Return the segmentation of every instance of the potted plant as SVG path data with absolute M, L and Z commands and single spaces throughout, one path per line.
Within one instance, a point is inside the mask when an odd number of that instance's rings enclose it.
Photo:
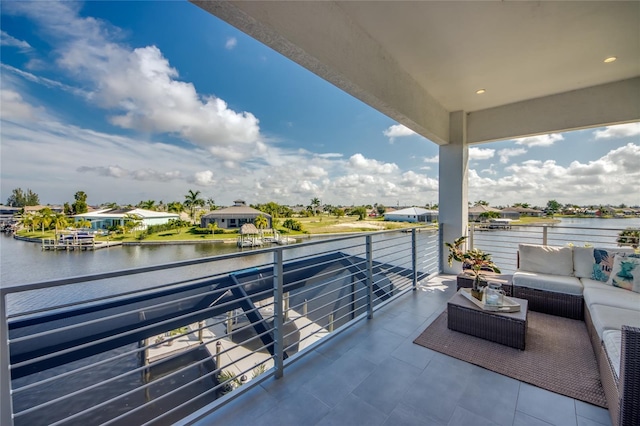
M 618 244 L 618 246 L 630 246 L 634 248 L 634 249 L 638 249 L 640 242 L 640 228 L 627 228 L 619 233 L 616 241 Z
M 501 273 L 500 269 L 495 265 L 491 259 L 491 255 L 479 249 L 474 249 L 463 251 L 462 248 L 467 238 L 466 236 L 462 236 L 451 243 L 445 243 L 449 250 L 448 263 L 450 267 L 454 260 L 463 263 L 463 269 L 473 277 L 472 295 L 482 301 L 482 294 L 481 283 L 483 280 L 483 272 L 489 272 Z

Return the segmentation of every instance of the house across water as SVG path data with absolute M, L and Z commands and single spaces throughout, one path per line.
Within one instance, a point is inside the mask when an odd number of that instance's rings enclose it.
M 240 228 L 245 224 L 249 223 L 253 224 L 255 220 L 258 216 L 262 216 L 266 218 L 268 222 L 267 228 L 271 228 L 271 215 L 260 211 L 246 205 L 245 201 L 241 200 L 234 200 L 234 206 L 214 211 L 210 213 L 203 215 L 201 219 L 201 227 L 205 228 L 209 226 L 209 224 L 215 224 L 218 228 L 227 229 Z
M 136 208 L 129 208 L 127 209 L 106 209 L 75 215 L 74 217 L 76 221 L 83 220 L 87 220 L 91 222 L 91 229 L 107 229 L 118 226 L 122 226 L 127 219 L 134 217 L 140 220 L 140 224 L 137 229 L 145 229 L 151 225 L 159 225 L 164 224 L 172 220 L 176 220 L 181 219 L 179 215 L 174 213 L 162 212 L 148 210 Z

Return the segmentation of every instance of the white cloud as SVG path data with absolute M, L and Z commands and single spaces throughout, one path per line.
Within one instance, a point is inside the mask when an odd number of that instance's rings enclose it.
M 229 50 L 233 50 L 237 45 L 237 39 L 234 37 L 228 37 L 225 43 L 225 48 Z
M 17 39 L 10 35 L 4 31 L 0 30 L 0 45 L 5 46 L 17 47 L 22 50 L 26 50 L 31 49 L 31 45 L 26 41 Z
M 314 154 L 318 157 L 323 158 L 339 158 L 343 157 L 343 154 L 339 153 L 325 153 L 321 154 Z
M 469 149 L 469 160 L 484 160 L 489 159 L 494 157 L 495 153 L 495 149 L 483 148 L 479 148 L 473 147 Z
M 507 175 L 497 178 L 482 177 L 474 170 L 469 171 L 469 199 L 486 199 L 495 204 L 508 204 L 516 200 L 523 200 L 535 205 L 545 205 L 549 199 L 555 199 L 562 203 L 575 203 L 581 205 L 608 203 L 618 204 L 624 202 L 628 204 L 637 203 L 638 199 L 632 189 L 640 179 L 640 145 L 631 143 L 613 150 L 596 160 L 583 163 L 575 161 L 565 168 L 552 160 L 541 161 L 529 160 L 505 168 Z
M 637 123 L 630 123 L 613 126 L 608 126 L 601 130 L 596 130 L 594 133 L 595 138 L 598 139 L 624 138 L 629 137 L 640 135 L 640 123 L 636 122 Z
M 435 155 L 434 157 L 427 157 L 422 160 L 426 163 L 439 163 L 439 155 Z
M 92 167 L 86 166 L 82 166 L 77 169 L 78 172 L 83 173 L 90 173 L 92 172 L 102 176 L 118 178 L 126 177 L 130 175 L 129 171 L 117 165 L 111 165 L 107 166 L 96 166 Z
M 318 179 L 324 177 L 328 175 L 327 171 L 320 167 L 314 165 L 308 166 L 305 171 L 305 175 L 309 177 L 314 179 Z
M 530 147 L 537 146 L 551 146 L 557 141 L 563 140 L 564 138 L 561 134 L 553 133 L 555 134 L 550 134 L 534 136 L 516 139 L 514 140 L 516 144 L 521 145 L 525 145 Z
M 2 89 L 0 92 L 0 110 L 3 119 L 12 120 L 10 119 L 21 120 L 30 120 L 35 119 L 38 109 L 25 102 L 22 97 L 18 92 L 8 89 Z
M 195 173 L 191 181 L 197 185 L 202 186 L 211 186 L 216 183 L 213 172 L 209 170 L 205 170 L 207 171 L 202 171 Z
M 383 134 L 389 138 L 389 143 L 395 143 L 396 138 L 410 136 L 415 134 L 415 132 L 405 126 L 401 124 L 396 124 L 398 125 L 393 125 L 383 131 Z
M 481 173 L 486 173 L 490 175 L 497 175 L 497 170 L 495 170 L 495 165 L 493 164 L 491 164 L 489 168 L 481 170 Z
M 12 10 L 25 14 L 39 23 L 54 45 L 58 65 L 87 86 L 94 103 L 112 113 L 110 120 L 116 126 L 148 133 L 171 134 L 209 150 L 213 154 L 227 160 L 236 160 L 238 150 L 246 157 L 258 152 L 257 145 L 262 141 L 258 119 L 249 112 L 237 112 L 230 109 L 225 101 L 214 96 L 198 94 L 192 83 L 180 81 L 178 71 L 171 66 L 158 47 L 149 46 L 132 49 L 116 41 L 121 30 L 95 18 L 83 18 L 78 15 L 78 5 L 71 3 L 52 3 L 44 13 L 39 5 L 25 2 L 19 5 L 12 5 Z
M 405 188 L 409 187 L 417 191 L 438 191 L 438 180 L 434 179 L 422 174 L 418 174 L 412 171 L 408 171 L 402 174 L 402 178 L 400 182 Z
M 24 71 L 6 64 L 0 64 L 0 68 L 11 72 L 29 81 L 42 85 L 46 87 L 60 89 L 69 92 L 81 97 L 89 99 L 90 97 L 90 93 L 80 88 L 71 86 L 54 80 L 39 76 L 29 72 Z
M 398 166 L 393 163 L 383 163 L 378 161 L 374 159 L 369 159 L 365 158 L 362 154 L 358 153 L 353 155 L 349 160 L 349 165 L 355 169 L 362 170 L 366 170 L 372 173 L 387 174 L 392 173 L 398 170 Z
M 498 151 L 498 154 L 500 158 L 500 163 L 501 163 L 505 164 L 509 162 L 509 158 L 516 156 L 519 156 L 527 153 L 527 149 L 523 148 L 507 148 Z

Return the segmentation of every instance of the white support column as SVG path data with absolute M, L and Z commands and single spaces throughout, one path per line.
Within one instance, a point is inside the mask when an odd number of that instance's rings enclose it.
M 468 213 L 468 149 L 466 133 L 466 114 L 463 110 L 450 113 L 450 144 L 440 146 L 439 153 L 439 222 L 442 227 L 441 253 L 443 260 L 443 272 L 456 274 L 461 272 L 461 264 L 455 264 L 450 268 L 447 263 L 448 251 L 443 242 L 452 242 L 462 235 L 467 235 Z

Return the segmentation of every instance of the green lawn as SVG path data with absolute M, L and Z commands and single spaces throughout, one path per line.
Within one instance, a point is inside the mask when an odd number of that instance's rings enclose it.
M 278 230 L 283 234 L 292 236 L 308 234 L 323 234 L 357 232 L 367 232 L 415 227 L 413 223 L 386 222 L 379 218 L 360 221 L 354 216 L 339 217 L 323 215 L 313 217 L 293 218 L 302 224 L 303 231 L 290 231 L 279 226 Z M 140 232 L 95 237 L 97 241 L 111 241 L 134 242 L 141 241 L 148 242 L 169 241 L 206 241 L 235 240 L 239 234 L 237 230 L 226 232 L 222 234 L 197 234 L 194 227 L 159 232 L 147 236 L 142 240 L 138 239 Z M 31 232 L 21 231 L 17 234 L 22 237 L 55 239 L 55 231 L 39 231 Z M 280 224 L 284 223 L 284 219 L 280 219 Z
M 310 234 L 344 233 L 345 232 L 366 232 L 397 229 L 408 228 L 416 226 L 416 224 L 403 222 L 387 222 L 380 218 L 360 220 L 354 216 L 337 217 L 335 216 L 322 215 L 312 217 L 294 218 L 301 223 L 305 231 Z

